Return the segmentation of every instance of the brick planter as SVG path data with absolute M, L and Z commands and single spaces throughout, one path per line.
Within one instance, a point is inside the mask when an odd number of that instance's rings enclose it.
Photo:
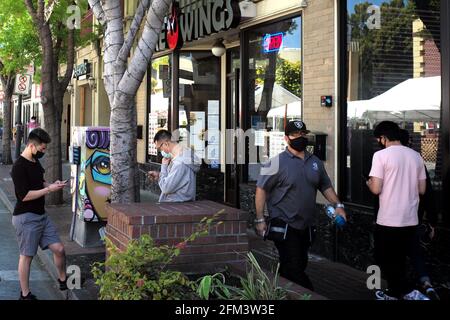
M 248 248 L 247 227 L 247 214 L 239 210 L 211 201 L 199 201 L 184 203 L 145 203 L 123 204 L 107 204 L 108 220 L 106 235 L 120 250 L 124 250 L 130 240 L 139 238 L 142 234 L 149 234 L 157 244 L 166 244 L 171 245 L 179 243 L 194 232 L 196 226 L 203 217 L 211 217 L 220 210 L 224 210 L 219 219 L 224 224 L 210 229 L 209 234 L 198 238 L 187 246 L 175 260 L 173 266 L 180 271 L 200 273 L 212 272 L 223 269 L 225 265 L 243 265 Z

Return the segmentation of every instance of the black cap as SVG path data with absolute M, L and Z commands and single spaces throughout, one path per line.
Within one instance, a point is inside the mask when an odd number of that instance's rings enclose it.
M 307 130 L 305 123 L 301 120 L 290 120 L 287 124 L 285 128 L 285 135 L 287 136 L 295 132 L 303 132 L 308 133 L 311 131 Z

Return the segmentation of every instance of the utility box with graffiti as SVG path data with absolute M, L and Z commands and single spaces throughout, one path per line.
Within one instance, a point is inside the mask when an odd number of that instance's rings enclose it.
M 72 199 L 72 207 L 73 217 L 71 229 L 71 238 L 83 247 L 93 247 L 103 245 L 104 232 L 107 219 L 107 214 L 105 208 L 106 203 L 110 202 L 111 184 L 110 157 L 109 149 L 110 141 L 110 131 L 108 127 L 72 127 L 72 142 L 70 148 L 71 174 L 73 183 L 71 187 Z

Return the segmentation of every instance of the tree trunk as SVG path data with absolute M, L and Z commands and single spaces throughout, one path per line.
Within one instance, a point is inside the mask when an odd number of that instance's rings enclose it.
M 140 0 L 131 27 L 125 39 L 123 32 L 123 20 L 118 0 L 112 0 L 103 2 L 98 0 L 88 0 L 96 17 L 105 30 L 104 39 L 104 82 L 111 108 L 110 128 L 111 132 L 110 136 L 111 168 L 112 181 L 111 192 L 111 203 L 126 203 L 139 201 L 139 180 L 137 170 L 137 113 L 135 103 L 135 96 L 147 70 L 148 64 L 152 56 L 161 31 L 165 16 L 168 12 L 172 0 L 153 0 L 149 9 L 150 1 Z M 133 55 L 129 63 L 128 57 L 146 11 L 147 13 L 143 31 Z
M 12 97 L 14 88 L 15 74 L 11 74 L 7 76 L 0 74 L 0 81 L 3 87 L 4 92 L 3 113 L 3 122 L 2 145 L 2 164 L 12 164 L 11 146 L 12 130 L 12 118 Z M 0 71 L 3 71 L 4 66 L 1 60 L 0 63 Z
M 3 102 L 3 123 L 2 146 L 2 164 L 7 165 L 12 164 L 11 147 L 12 134 L 11 129 L 11 115 L 12 117 L 11 108 L 11 100 L 12 96 L 10 94 L 9 96 L 5 94 L 5 98 Z
M 44 119 L 45 129 L 50 136 L 52 140 L 47 149 L 45 157 L 45 178 L 48 183 L 52 183 L 57 180 L 62 180 L 62 169 L 61 160 L 62 156 L 61 147 L 61 118 L 58 114 L 56 105 L 47 104 L 44 108 Z M 51 205 L 63 204 L 63 194 L 61 189 L 60 191 L 51 193 L 47 197 L 46 202 Z M 59 99 L 55 99 L 54 103 L 63 103 Z
M 12 119 L 12 100 L 13 84 L 14 82 L 9 79 L 8 80 L 6 85 L 7 87 L 3 89 L 5 94 L 3 104 L 3 122 L 2 145 L 2 164 L 7 165 L 12 164 L 11 146 L 12 134 L 12 123 L 11 125 Z M 11 75 L 9 78 L 13 76 Z
M 111 192 L 111 202 L 116 203 L 127 203 L 139 201 L 139 184 L 136 179 L 137 173 L 137 134 L 136 130 L 137 122 L 135 105 L 132 97 L 127 97 L 123 95 L 116 94 L 115 104 L 111 109 L 110 127 L 111 127 L 110 143 L 111 161 L 111 172 L 113 182 Z
M 36 1 L 28 0 L 24 0 L 27 9 L 37 29 L 39 37 L 39 41 L 42 48 L 42 63 L 41 74 L 42 85 L 41 102 L 44 112 L 44 120 L 45 128 L 52 140 L 47 149 L 45 163 L 46 173 L 45 177 L 47 182 L 51 183 L 62 178 L 61 126 L 61 121 L 63 106 L 63 96 L 72 75 L 75 55 L 74 47 L 75 45 L 74 30 L 68 30 L 67 39 L 57 38 L 53 39 L 52 32 L 49 22 L 45 17 L 46 1 L 42 0 L 37 0 L 37 8 L 35 8 Z M 59 60 L 60 51 L 63 39 L 67 52 L 67 65 L 66 72 L 61 81 L 58 76 Z M 50 194 L 48 197 L 48 204 L 61 204 L 63 201 L 62 191 Z M 56 34 L 60 33 L 63 24 L 59 24 Z

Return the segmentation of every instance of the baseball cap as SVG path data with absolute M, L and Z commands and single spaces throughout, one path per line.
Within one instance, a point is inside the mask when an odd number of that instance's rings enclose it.
M 311 131 L 307 130 L 305 123 L 301 120 L 295 119 L 297 120 L 290 120 L 287 124 L 285 128 L 285 135 L 287 136 L 295 132 L 303 132 L 308 133 Z

